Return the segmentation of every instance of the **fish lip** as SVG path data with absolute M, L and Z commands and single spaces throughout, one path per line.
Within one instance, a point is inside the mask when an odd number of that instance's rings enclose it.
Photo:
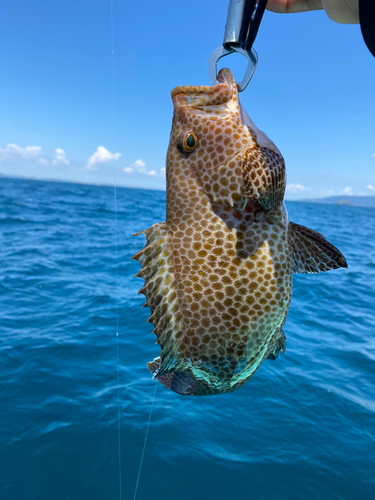
M 237 85 L 232 74 L 228 68 L 221 68 L 218 74 L 217 80 L 219 84 L 221 83 L 225 83 L 232 87 L 235 85 L 236 91 L 237 89 Z
M 213 85 L 179 85 L 172 89 L 171 94 L 172 99 L 173 99 L 180 94 L 187 94 L 191 93 L 198 94 L 214 94 L 218 86 L 225 84 L 232 88 L 234 87 L 237 91 L 237 85 L 235 81 L 233 76 L 228 68 L 221 68 L 218 74 L 217 80 L 217 84 Z
M 172 89 L 171 94 L 172 100 L 174 100 L 178 95 L 183 94 L 195 93 L 196 94 L 214 94 L 216 86 L 207 86 L 201 85 L 195 86 L 191 85 L 187 86 L 181 85 Z
M 237 85 L 229 69 L 224 68 L 219 71 L 217 84 L 209 86 L 193 85 L 175 87 L 171 92 L 172 100 L 174 104 L 174 111 L 177 112 L 180 107 L 181 109 L 188 108 L 199 109 L 203 106 L 204 107 L 212 105 L 219 105 L 226 104 L 230 109 L 230 104 L 233 100 L 234 96 L 236 101 L 238 100 L 237 89 Z

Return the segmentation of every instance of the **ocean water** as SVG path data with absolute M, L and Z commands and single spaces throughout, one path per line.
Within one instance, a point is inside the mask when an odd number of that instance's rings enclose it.
M 375 209 L 287 202 L 290 219 L 321 232 L 346 255 L 349 268 L 318 275 L 295 276 L 293 301 L 286 325 L 287 352 L 275 361 L 266 361 L 246 385 L 232 394 L 206 397 L 179 396 L 152 380 L 145 363 L 159 354 L 146 309 L 141 309 L 145 297 L 136 294 L 144 281 L 133 277 L 141 266 L 129 258 L 144 245 L 144 235 L 133 239 L 132 234 L 165 219 L 165 192 L 117 188 L 118 277 L 116 282 L 116 237 L 114 188 L 0 178 L 0 316 L 0 498 L 6 500 L 118 500 L 121 476 L 122 500 L 133 498 L 155 385 L 156 392 L 137 498 L 160 500 L 214 500 L 375 499 Z M 121 465 L 119 461 L 118 390 L 120 395 L 120 431 Z M 116 301 L 118 305 L 118 347 L 116 335 Z M 117 346 L 120 370 L 117 385 Z

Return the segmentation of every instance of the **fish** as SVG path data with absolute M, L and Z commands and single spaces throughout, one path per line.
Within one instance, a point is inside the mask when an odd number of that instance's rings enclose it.
M 318 232 L 289 221 L 284 199 L 286 184 L 285 161 L 275 144 L 255 126 L 240 102 L 236 83 L 229 69 L 222 69 L 218 75 L 218 83 L 212 86 L 177 86 L 171 93 L 174 109 L 166 163 L 166 220 L 138 233 L 146 236 L 146 246 L 132 257 L 143 266 L 136 276 L 144 279 L 144 286 L 138 291 L 146 296 L 145 305 L 152 310 L 148 322 L 153 323 L 161 353 L 147 365 L 154 377 L 167 388 L 181 395 L 213 395 L 227 393 L 237 389 L 247 382 L 266 359 L 276 359 L 286 348 L 286 339 L 283 328 L 290 307 L 294 273 L 314 273 L 347 267 L 346 259 L 340 251 Z

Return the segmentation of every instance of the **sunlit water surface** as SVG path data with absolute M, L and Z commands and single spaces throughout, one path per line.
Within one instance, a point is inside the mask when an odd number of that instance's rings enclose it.
M 0 308 L 0 498 L 7 500 L 106 500 L 119 498 L 118 426 L 116 340 L 116 301 L 118 297 L 119 331 L 122 499 L 132 499 L 155 385 L 145 364 L 160 352 L 148 321 L 149 309 L 141 309 L 145 297 L 136 294 L 144 281 L 133 278 L 140 266 L 130 257 L 144 245 L 144 235 L 133 239 L 132 234 L 165 219 L 165 192 L 117 189 L 118 283 L 116 288 L 116 241 L 114 188 L 9 179 L 0 179 L 1 227 Z M 211 397 L 181 397 L 158 384 L 137 498 L 158 500 L 213 499 L 218 500 L 375 499 L 375 209 L 291 202 L 287 204 L 291 220 L 320 231 L 345 254 L 350 268 L 319 275 L 299 275 L 294 278 L 294 296 L 285 329 L 288 350 L 275 361 L 266 361 L 249 382 L 235 393 Z

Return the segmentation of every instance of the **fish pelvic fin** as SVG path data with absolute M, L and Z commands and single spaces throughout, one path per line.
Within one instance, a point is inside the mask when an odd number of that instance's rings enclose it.
M 285 163 L 281 154 L 264 147 L 249 147 L 244 150 L 242 158 L 242 172 L 244 191 L 245 195 L 261 208 L 264 212 L 268 212 L 278 207 L 283 201 L 286 185 Z
M 173 369 L 177 365 L 182 362 L 177 357 L 180 333 L 182 325 L 177 296 L 167 227 L 165 223 L 154 224 L 151 228 L 136 234 L 146 234 L 146 246 L 132 257 L 142 265 L 142 269 L 134 276 L 144 278 L 144 286 L 138 291 L 146 296 L 146 301 L 143 307 L 147 306 L 152 310 L 148 321 L 154 324 L 154 332 L 157 337 L 157 342 L 161 347 L 160 362 L 154 377 Z
M 273 340 L 270 344 L 269 355 L 268 353 L 267 359 L 274 360 L 279 356 L 280 352 L 280 351 L 284 353 L 286 352 L 286 337 L 282 329 L 280 328 L 276 333 L 274 336 Z
M 293 262 L 293 273 L 314 273 L 325 272 L 334 269 L 348 267 L 346 260 L 342 253 L 333 245 L 327 241 L 323 235 L 315 231 L 301 225 L 289 222 L 288 233 L 289 245 L 291 250 Z

